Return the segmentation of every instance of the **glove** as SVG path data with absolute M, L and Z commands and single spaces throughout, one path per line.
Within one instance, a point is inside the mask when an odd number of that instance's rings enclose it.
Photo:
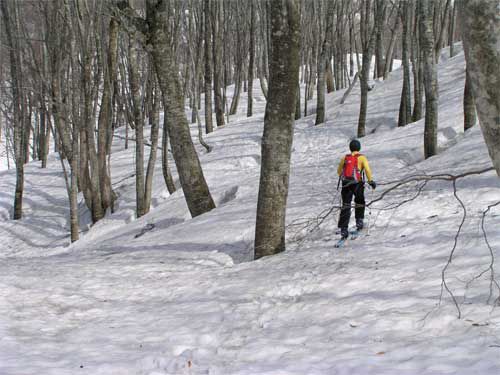
M 376 185 L 375 181 L 369 181 L 368 183 L 371 187 L 371 188 L 375 190 L 376 189 Z

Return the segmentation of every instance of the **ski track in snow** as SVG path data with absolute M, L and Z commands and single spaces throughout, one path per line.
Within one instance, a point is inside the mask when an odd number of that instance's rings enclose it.
M 493 172 L 460 180 L 457 184 L 459 196 L 467 206 L 468 215 L 446 280 L 459 300 L 464 319 L 460 319 L 448 294 L 444 293 L 440 305 L 441 273 L 463 214 L 448 182 L 431 182 L 419 198 L 391 211 L 382 209 L 414 194 L 415 188 L 403 187 L 367 211 L 368 232 L 340 249 L 333 249 L 337 215 L 328 216 L 323 225 L 298 244 L 290 242 L 287 252 L 255 262 L 251 261 L 260 161 L 260 141 L 265 103 L 255 83 L 255 116 L 245 119 L 246 96 L 241 97 L 239 114 L 228 125 L 205 138 L 215 149 L 208 155 L 199 148 L 205 175 L 218 207 L 209 213 L 191 220 L 180 190 L 169 197 L 158 164 L 151 212 L 137 221 L 134 217 L 133 147 L 124 151 L 122 140 L 114 138 L 112 179 L 119 196 L 117 211 L 92 227 L 80 196 L 82 239 L 69 247 L 68 202 L 59 160 L 51 154 L 48 169 L 42 170 L 37 162 L 27 165 L 23 221 L 9 221 L 16 175 L 11 171 L 0 172 L 0 375 L 123 374 L 158 375 L 197 374 L 226 375 L 381 374 L 387 375 L 500 374 L 500 312 L 488 301 L 489 273 L 469 282 L 488 267 L 490 260 L 480 226 L 483 209 L 500 199 L 499 180 Z M 450 59 L 443 58 L 439 70 L 440 95 L 439 156 L 423 160 L 423 121 L 396 129 L 402 72 L 397 70 L 384 82 L 377 82 L 369 97 L 367 135 L 361 142 L 380 188 L 373 192 L 367 189 L 368 201 L 385 189 L 383 183 L 416 173 L 459 173 L 491 166 L 479 128 L 462 132 L 463 54 Z M 339 104 L 343 91 L 327 95 L 327 124 L 314 128 L 314 114 L 296 121 L 287 219 L 289 223 L 317 216 L 322 210 L 338 203 L 336 168 L 350 138 L 355 135 L 359 102 L 359 87 L 355 88 L 343 106 Z M 486 218 L 485 227 L 491 247 L 498 256 L 500 208 L 496 207 Z M 301 235 L 298 226 L 289 226 L 288 239 Z

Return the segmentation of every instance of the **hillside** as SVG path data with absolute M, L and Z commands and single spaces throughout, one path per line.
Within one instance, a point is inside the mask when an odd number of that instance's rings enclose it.
M 490 282 L 490 247 L 496 256 L 500 247 L 500 205 L 483 215 L 488 206 L 500 200 L 500 183 L 493 171 L 457 180 L 457 201 L 450 181 L 430 181 L 417 197 L 417 184 L 404 185 L 367 209 L 367 234 L 341 249 L 334 249 L 337 214 L 335 210 L 316 228 L 317 218 L 339 203 L 336 169 L 340 157 L 346 153 L 348 141 L 355 135 L 359 108 L 359 86 L 341 106 L 342 91 L 327 96 L 327 124 L 315 128 L 313 114 L 296 122 L 288 211 L 288 252 L 256 261 L 251 261 L 260 163 L 260 148 L 265 100 L 255 84 L 255 117 L 245 118 L 246 97 L 241 100 L 239 114 L 227 125 L 205 138 L 215 148 L 209 155 L 199 149 L 204 172 L 218 208 L 191 220 L 181 190 L 169 196 L 158 164 L 151 213 L 135 221 L 134 215 L 133 149 L 124 150 L 121 137 L 114 138 L 112 179 L 119 198 L 117 211 L 91 228 L 81 200 L 82 239 L 69 247 L 69 207 L 59 160 L 51 154 L 48 169 L 42 170 L 37 162 L 26 167 L 25 219 L 18 222 L 9 221 L 15 181 L 13 170 L 0 173 L 0 375 L 121 374 L 161 375 L 172 374 L 250 375 L 359 374 L 429 375 L 444 374 L 498 374 L 500 370 L 500 312 L 495 306 L 500 288 Z M 450 59 L 443 58 L 439 66 L 439 155 L 423 160 L 423 120 L 397 129 L 402 71 L 396 70 L 385 82 L 377 82 L 369 97 L 367 136 L 362 139 L 362 151 L 368 157 L 379 188 L 366 194 L 369 201 L 380 197 L 390 182 L 414 175 L 459 174 L 492 166 L 478 126 L 463 134 L 462 98 L 464 81 L 464 58 L 462 53 Z M 462 201 L 467 213 L 446 278 L 460 306 L 461 320 L 449 294 L 442 290 L 441 273 L 452 250 L 463 215 Z

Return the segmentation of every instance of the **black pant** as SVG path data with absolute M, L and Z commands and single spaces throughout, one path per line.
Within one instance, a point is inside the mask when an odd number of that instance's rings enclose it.
M 351 203 L 354 195 L 355 209 L 355 216 L 356 220 L 364 218 L 365 207 L 364 186 L 364 182 L 357 182 L 353 180 L 344 180 L 342 183 L 342 188 L 341 192 L 342 200 L 342 206 L 339 219 L 338 227 L 348 229 L 351 212 Z

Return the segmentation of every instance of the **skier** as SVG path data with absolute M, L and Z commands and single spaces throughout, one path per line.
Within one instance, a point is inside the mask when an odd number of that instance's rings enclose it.
M 338 225 L 341 232 L 341 241 L 346 239 L 349 235 L 348 229 L 351 212 L 351 202 L 354 195 L 355 209 L 356 227 L 358 231 L 363 229 L 364 222 L 365 200 L 364 194 L 365 174 L 369 185 L 375 190 L 376 184 L 372 179 L 372 173 L 367 158 L 360 153 L 361 145 L 358 140 L 352 140 L 349 145 L 351 153 L 344 156 L 341 160 L 338 167 L 338 175 L 342 182 L 342 191 L 341 189 L 342 205 Z

